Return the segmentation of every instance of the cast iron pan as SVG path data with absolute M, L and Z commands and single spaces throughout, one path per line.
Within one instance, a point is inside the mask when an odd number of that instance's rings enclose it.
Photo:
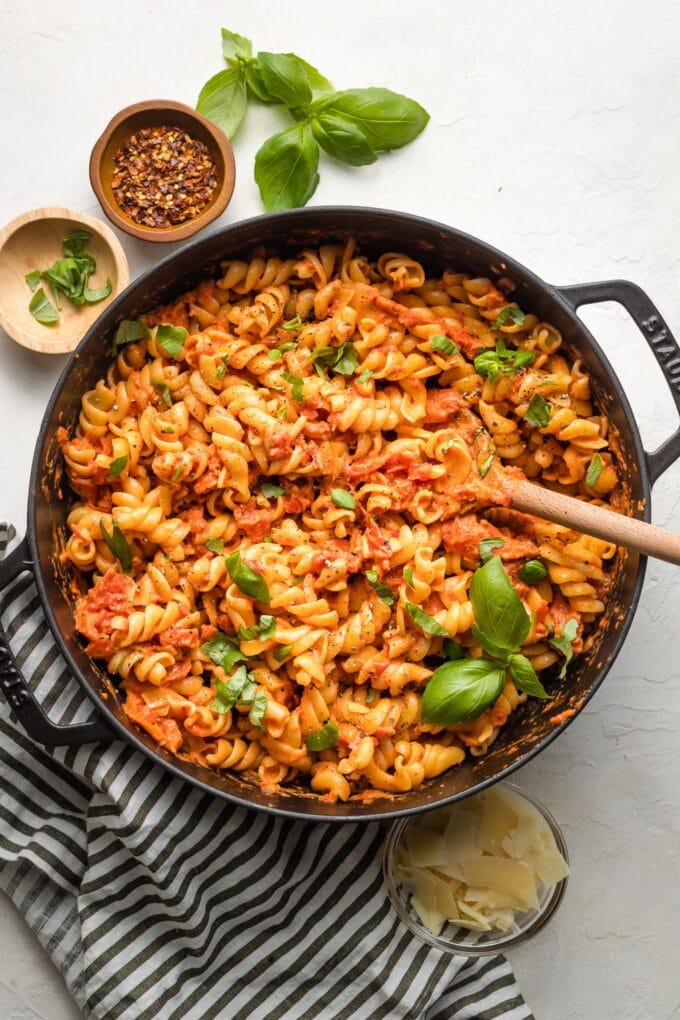
M 33 739 L 50 747 L 124 738 L 168 770 L 212 794 L 245 806 L 305 820 L 372 821 L 407 815 L 462 798 L 509 774 L 549 745 L 573 720 L 554 725 L 549 717 L 573 707 L 577 715 L 602 682 L 620 650 L 638 605 L 646 560 L 627 552 L 618 555 L 609 610 L 599 628 L 590 652 L 576 661 L 565 684 L 548 680 L 549 689 L 558 693 L 549 705 L 534 699 L 513 715 L 485 757 L 468 757 L 464 764 L 404 795 L 367 802 L 327 804 L 298 789 L 271 796 L 234 774 L 206 770 L 166 753 L 125 718 L 108 678 L 86 655 L 73 627 L 74 585 L 83 589 L 83 579 L 57 560 L 70 497 L 54 435 L 59 426 L 74 427 L 82 395 L 106 370 L 115 324 L 173 299 L 217 271 L 223 259 L 248 256 L 254 247 L 264 245 L 280 255 L 355 235 L 362 249 L 370 255 L 392 250 L 405 251 L 420 259 L 431 273 L 448 266 L 492 278 L 510 277 L 518 287 L 513 294 L 520 306 L 555 324 L 585 363 L 594 383 L 596 397 L 605 408 L 618 435 L 621 469 L 633 514 L 650 519 L 650 486 L 680 454 L 680 429 L 654 453 L 645 452 L 626 396 L 604 353 L 575 313 L 579 305 L 612 300 L 626 307 L 659 362 L 680 412 L 680 351 L 656 307 L 638 286 L 621 280 L 557 288 L 546 284 L 514 260 L 481 241 L 439 223 L 396 212 L 323 206 L 265 216 L 238 223 L 190 244 L 141 276 L 104 311 L 69 360 L 49 402 L 37 441 L 31 476 L 26 536 L 0 567 L 0 588 L 26 570 L 32 572 L 49 625 L 62 652 L 84 692 L 99 707 L 100 721 L 63 727 L 51 723 L 18 670 L 4 633 L 0 637 L 0 684 L 13 711 Z

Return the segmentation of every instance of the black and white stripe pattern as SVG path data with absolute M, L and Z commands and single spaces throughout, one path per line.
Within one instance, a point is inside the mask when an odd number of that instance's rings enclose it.
M 47 751 L 33 744 L 6 710 L 0 712 L 0 882 L 63 973 L 69 988 L 86 1016 L 114 1020 L 295 1020 L 299 1018 L 465 1020 L 532 1020 L 507 962 L 501 956 L 466 962 L 421 945 L 393 914 L 382 886 L 380 863 L 384 827 L 295 823 L 226 805 L 173 778 L 124 743 Z M 94 710 L 69 674 L 50 636 L 31 577 L 23 575 L 1 596 L 0 610 L 19 664 L 53 719 L 63 722 L 85 721 Z M 0 532 L 0 555 L 7 542 L 7 530 Z

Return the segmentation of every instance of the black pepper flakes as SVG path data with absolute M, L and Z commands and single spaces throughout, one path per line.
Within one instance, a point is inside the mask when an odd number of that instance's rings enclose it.
M 211 201 L 217 186 L 217 172 L 215 164 L 206 145 L 180 129 L 166 126 L 141 129 L 129 137 L 115 154 L 113 160 L 112 191 L 121 211 L 138 224 L 160 229 L 171 227 L 195 218 Z

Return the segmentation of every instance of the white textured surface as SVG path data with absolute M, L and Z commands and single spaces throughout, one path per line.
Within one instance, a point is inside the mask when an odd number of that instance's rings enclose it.
M 315 202 L 370 204 L 416 212 L 454 224 L 505 249 L 552 283 L 565 283 L 625 276 L 645 287 L 680 336 L 677 290 L 680 261 L 677 215 L 680 186 L 680 67 L 677 56 L 680 7 L 655 0 L 643 7 L 628 0 L 533 0 L 421 5 L 359 0 L 303 6 L 290 0 L 255 0 L 239 5 L 209 0 L 191 6 L 174 0 L 152 5 L 141 0 L 51 2 L 4 0 L 0 17 L 0 107 L 3 113 L 2 222 L 40 204 L 63 204 L 99 215 L 87 178 L 88 151 L 110 116 L 126 103 L 161 95 L 193 103 L 202 83 L 221 67 L 219 30 L 222 23 L 253 38 L 256 48 L 297 51 L 319 66 L 340 87 L 387 85 L 420 99 L 433 115 L 431 125 L 414 145 L 359 171 L 324 162 Z M 623 653 L 602 689 L 576 724 L 517 779 L 545 800 L 566 829 L 573 874 L 561 913 L 542 935 L 512 956 L 520 983 L 539 1020 L 669 1020 L 680 1017 L 677 935 L 680 910 L 680 639 L 677 632 L 677 571 L 652 562 L 637 616 Z M 0 335 L 3 370 L 0 374 L 0 458 L 6 479 L 0 511 L 22 530 L 31 457 L 42 411 L 64 359 L 33 356 Z M 50 964 L 11 906 L 0 901 L 0 1020 L 67 1020 L 78 1015 Z M 676 416 L 658 368 L 621 309 L 602 306 L 585 314 L 624 382 L 648 448 L 656 445 L 675 428 Z M 283 122 L 277 111 L 252 109 L 235 146 L 238 172 L 235 196 L 222 224 L 260 212 L 251 166 L 257 146 Z M 655 489 L 654 519 L 679 529 L 678 469 L 671 469 Z M 133 274 L 168 252 L 125 239 Z

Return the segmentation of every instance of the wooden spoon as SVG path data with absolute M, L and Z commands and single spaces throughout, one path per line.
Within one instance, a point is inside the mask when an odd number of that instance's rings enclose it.
M 668 531 L 646 522 L 617 513 L 607 508 L 555 492 L 527 481 L 520 481 L 513 484 L 512 506 L 519 511 L 559 524 L 586 534 L 604 539 L 646 555 L 680 565 L 680 534 Z

